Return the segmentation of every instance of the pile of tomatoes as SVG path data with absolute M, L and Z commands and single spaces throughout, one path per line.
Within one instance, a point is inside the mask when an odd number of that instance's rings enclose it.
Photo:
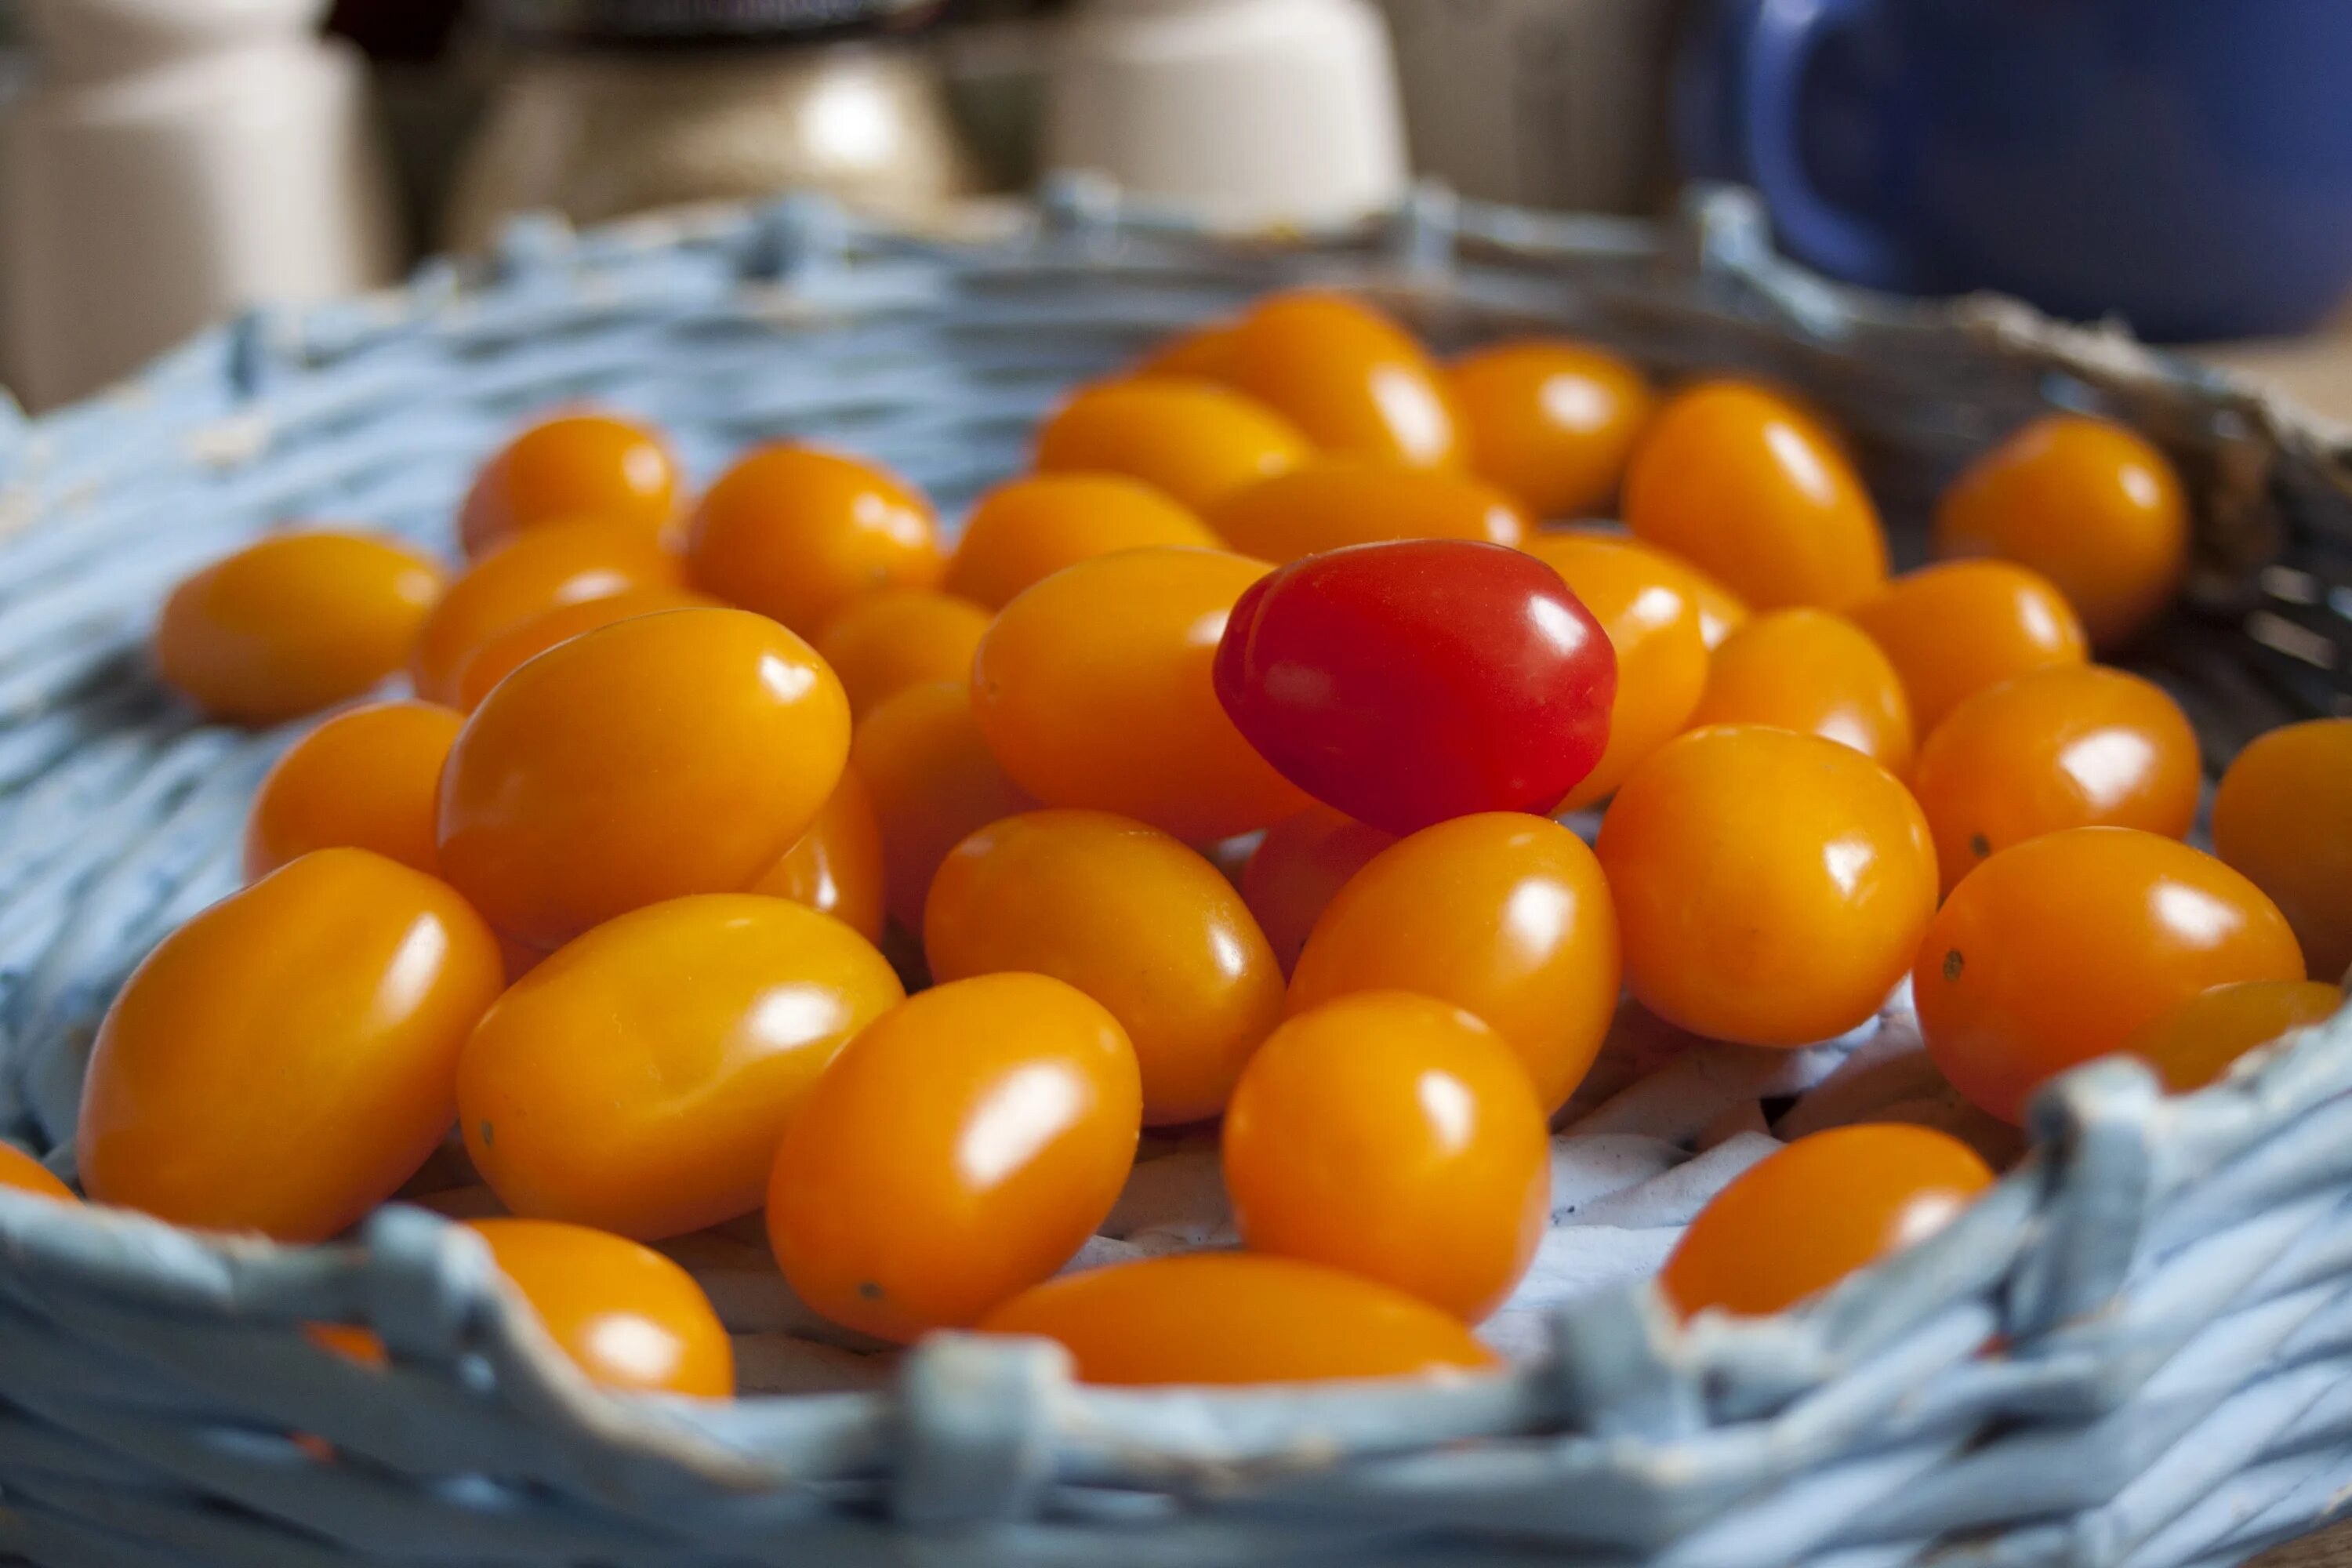
M 1839 435 L 1790 394 L 1732 379 L 1662 391 L 1612 355 L 1570 342 L 1514 342 L 1444 365 L 1362 302 L 1308 291 L 1275 297 L 1074 396 L 1041 430 L 1035 470 L 985 497 L 950 550 L 925 496 L 869 462 L 801 445 L 753 450 L 692 500 L 658 434 L 620 417 L 566 411 L 522 433 L 478 475 L 457 526 L 467 563 L 456 576 L 389 539 L 326 531 L 273 535 L 181 584 L 155 633 L 162 675 L 211 716 L 269 725 L 362 697 L 404 670 L 415 697 L 342 709 L 292 746 L 260 789 L 245 849 L 250 885 L 169 936 L 123 988 L 95 1044 L 75 1152 L 89 1196 L 191 1226 L 312 1243 L 342 1234 L 461 1134 L 465 1155 L 509 1215 L 477 1225 L 511 1281 L 590 1374 L 622 1386 L 726 1393 L 730 1342 L 690 1278 L 646 1246 L 760 1214 L 782 1279 L 816 1313 L 887 1342 L 954 1327 L 1054 1337 L 1095 1381 L 1228 1383 L 1487 1365 L 1473 1327 L 1514 1291 L 1549 1219 L 1550 1121 L 1591 1068 L 1624 998 L 1698 1037 L 1780 1049 L 1853 1031 L 1908 984 L 1929 1054 L 1962 1096 L 2010 1121 L 2042 1081 L 2091 1057 L 2137 1051 L 2176 1089 L 2210 1082 L 2242 1051 L 2336 1011 L 2352 948 L 2352 720 L 2280 730 L 2236 760 L 2213 806 L 2215 857 L 2189 847 L 2203 769 L 2188 720 L 2157 685 L 2091 659 L 2141 635 L 2173 598 L 2189 543 L 2182 489 L 2161 453 L 2122 426 L 2063 416 L 2025 428 L 1958 479 L 1935 520 L 1940 563 L 1892 578 L 1882 522 Z M 1934 1229 L 1993 1179 L 1971 1147 L 1927 1127 L 1879 1123 L 1808 1136 L 1748 1170 L 1690 1227 L 1661 1281 L 1679 1310 L 1773 1311 Z M 1243 1247 L 1059 1274 L 1120 1197 L 1145 1131 L 1213 1125 Z

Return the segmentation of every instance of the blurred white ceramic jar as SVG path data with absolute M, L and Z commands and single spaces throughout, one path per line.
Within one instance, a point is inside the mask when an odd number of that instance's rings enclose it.
M 1628 213 L 1653 210 L 1664 195 L 1670 175 L 1667 153 L 1668 85 L 1678 0 L 1382 0 L 1402 63 L 1404 97 L 1415 168 L 1471 196 L 1548 207 Z
M 0 374 L 29 405 L 41 406 L 95 390 L 211 321 L 247 305 L 323 298 L 381 286 L 395 277 L 403 258 L 386 171 L 369 116 L 363 64 L 352 50 L 316 35 L 326 0 L 31 0 L 27 16 L 35 48 L 35 75 L 0 122 Z
M 1341 221 L 1395 201 L 1408 179 L 1393 54 L 1382 19 L 1368 0 L 1086 0 L 1066 26 L 1048 89 L 1046 163 L 1051 168 L 1104 173 L 1134 195 L 1188 205 L 1219 221 L 1245 225 Z

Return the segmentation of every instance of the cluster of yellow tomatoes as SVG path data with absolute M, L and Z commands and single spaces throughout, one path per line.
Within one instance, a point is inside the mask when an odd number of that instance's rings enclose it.
M 75 1151 L 89 1197 L 184 1224 L 311 1243 L 337 1236 L 400 1190 L 450 1133 L 511 1217 L 477 1222 L 508 1276 L 589 1373 L 621 1386 L 726 1393 L 730 1342 L 690 1278 L 646 1245 L 760 1213 L 784 1280 L 824 1318 L 890 1342 L 947 1327 L 1052 1336 L 1098 1381 L 1247 1382 L 1486 1364 L 1471 1328 L 1514 1290 L 1549 1218 L 1549 1121 L 1591 1068 L 1623 996 L 1698 1037 L 1787 1048 L 1853 1030 L 1908 979 L 1929 1053 L 1962 1094 L 2007 1121 L 2042 1080 L 2093 1056 L 2137 1050 L 2176 1089 L 2211 1081 L 2243 1050 L 2335 1011 L 2352 948 L 2352 720 L 2277 731 L 2235 762 L 2213 807 L 2214 857 L 2189 847 L 2203 769 L 2188 720 L 2157 685 L 2091 658 L 2141 634 L 2172 600 L 2189 544 L 2181 486 L 2159 452 L 2115 424 L 2052 416 L 1985 456 L 1943 499 L 1935 565 L 1892 578 L 1879 516 L 1838 435 L 1790 394 L 1730 379 L 1665 391 L 1589 345 L 1526 340 L 1440 365 L 1391 321 L 1349 297 L 1278 295 L 1076 395 L 1040 432 L 1036 469 L 984 498 L 950 551 L 923 495 L 871 463 L 802 445 L 755 449 L 690 500 L 659 434 L 617 416 L 566 411 L 522 433 L 484 468 L 463 509 L 457 575 L 386 538 L 315 531 L 270 536 L 181 584 L 156 628 L 162 675 L 212 716 L 267 725 L 347 702 L 404 669 L 415 697 L 340 710 L 283 755 L 253 806 L 244 889 L 168 937 L 123 988 L 95 1044 Z M 1967 1145 L 1923 1127 L 1872 1124 L 1804 1138 L 1736 1180 L 1689 1229 L 1663 1281 L 1680 1310 L 1774 1310 L 1926 1232 L 1992 1179 Z M 1056 1275 L 1113 1208 L 1145 1133 L 1215 1121 L 1243 1248 Z M 1606 805 L 1591 845 L 1557 817 Z

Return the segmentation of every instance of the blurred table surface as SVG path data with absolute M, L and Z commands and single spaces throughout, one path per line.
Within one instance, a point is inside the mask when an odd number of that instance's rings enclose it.
M 2346 425 L 2352 425 L 2352 307 L 2347 307 L 2327 329 L 2306 338 L 2205 346 L 2189 351 L 2192 355 L 2234 370 L 2251 373 L 2270 380 L 2314 411 Z
M 2255 1561 L 2251 1568 L 2352 1568 L 2352 1521 L 2346 1521 L 2299 1541 L 2279 1547 Z

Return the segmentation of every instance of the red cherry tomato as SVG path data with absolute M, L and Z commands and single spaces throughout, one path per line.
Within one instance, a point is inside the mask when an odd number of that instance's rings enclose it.
M 1218 651 L 1214 672 L 1219 698 L 1241 731 L 1292 783 L 1356 819 L 1402 835 L 1460 816 L 1496 810 L 1547 812 L 1593 769 L 1605 748 L 1617 679 L 1616 655 L 1599 624 L 1550 566 L 1519 551 L 1466 541 L 1423 540 L 1368 544 L 1299 560 L 1259 581 L 1237 603 Z

